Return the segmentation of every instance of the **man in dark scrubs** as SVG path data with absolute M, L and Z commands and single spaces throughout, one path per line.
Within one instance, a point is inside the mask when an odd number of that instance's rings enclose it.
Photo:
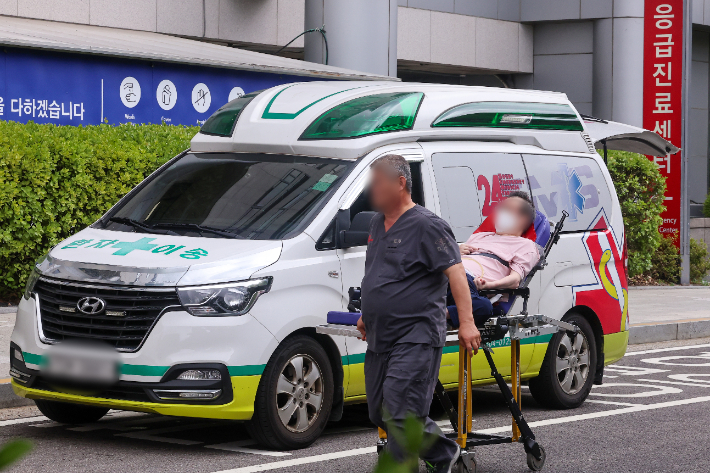
M 436 442 L 422 457 L 431 471 L 449 473 L 459 456 L 459 449 L 456 443 L 446 437 L 428 415 L 439 370 L 446 333 L 446 291 L 449 283 L 458 310 L 460 321 L 459 337 L 461 349 L 477 352 L 481 342 L 480 335 L 474 323 L 469 289 L 458 246 L 448 224 L 430 211 L 414 203 L 411 198 L 412 181 L 410 168 L 405 159 L 397 155 L 386 155 L 373 162 L 370 195 L 371 204 L 380 212 L 371 221 L 362 289 L 362 316 L 357 326 L 368 344 L 365 361 L 366 389 L 370 419 L 379 427 L 387 431 L 387 424 L 401 425 L 409 412 L 422 420 L 428 433 L 437 436 Z M 404 453 L 393 437 L 389 437 L 388 446 L 394 457 L 402 460 Z

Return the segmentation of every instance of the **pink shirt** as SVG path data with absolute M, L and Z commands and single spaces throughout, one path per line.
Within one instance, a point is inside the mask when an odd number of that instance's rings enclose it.
M 493 281 L 501 279 L 511 274 L 511 270 L 516 271 L 524 279 L 540 258 L 536 244 L 527 238 L 507 235 L 500 235 L 490 232 L 473 233 L 465 244 L 473 247 L 475 252 L 493 253 L 510 264 L 510 269 L 494 259 L 488 257 L 472 255 L 462 255 L 462 261 L 466 271 L 475 277 L 482 277 L 487 281 Z

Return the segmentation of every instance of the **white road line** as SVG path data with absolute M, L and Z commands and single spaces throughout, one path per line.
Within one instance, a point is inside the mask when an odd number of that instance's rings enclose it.
M 256 465 L 234 469 L 221 471 L 216 473 L 251 473 L 272 470 L 282 468 L 287 468 L 301 465 L 339 459 L 354 456 L 372 454 L 377 452 L 376 446 L 368 447 L 325 454 L 314 456 Z
M 552 425 L 568 423 L 591 419 L 607 417 L 631 413 L 647 411 L 705 402 L 710 402 L 710 396 L 663 402 L 652 404 L 631 406 L 624 408 L 550 419 L 528 423 L 531 428 Z M 252 473 L 293 467 L 301 465 L 316 463 L 360 455 L 375 454 L 377 450 L 375 446 L 367 447 L 313 456 L 268 463 L 220 471 L 214 473 Z M 476 431 L 479 433 L 492 434 L 508 432 L 512 429 L 509 424 L 505 426 Z
M 587 403 L 606 404 L 610 405 L 631 406 L 639 406 L 643 404 L 637 404 L 621 402 L 609 401 L 597 400 L 587 399 L 583 402 Z
M 653 382 L 674 385 L 700 387 L 710 388 L 710 384 L 701 384 L 685 382 L 669 381 L 662 380 L 640 379 L 638 381 Z
M 699 345 L 694 345 L 675 347 L 664 348 L 645 350 L 641 351 L 627 352 L 624 356 L 632 356 L 648 354 L 659 353 L 671 351 L 682 350 L 686 350 L 700 348 L 705 348 L 710 347 L 710 344 L 703 344 Z
M 630 413 L 661 409 L 671 407 L 704 402 L 710 402 L 710 396 L 705 396 L 693 398 L 663 402 L 652 404 L 635 406 L 591 413 L 544 420 L 529 423 L 530 428 L 552 425 L 574 422 L 591 419 L 613 416 Z M 492 434 L 510 431 L 511 426 L 488 429 L 479 432 L 488 434 Z
M 249 446 L 256 445 L 256 442 L 252 440 L 240 440 L 242 441 L 237 441 L 211 445 L 206 445 L 205 448 L 215 449 L 241 453 L 253 454 L 276 457 L 291 456 L 291 453 L 246 448 Z
M 30 417 L 15 419 L 0 421 L 0 427 L 4 426 L 29 423 L 44 421 L 50 420 L 44 416 L 33 416 L 35 417 Z

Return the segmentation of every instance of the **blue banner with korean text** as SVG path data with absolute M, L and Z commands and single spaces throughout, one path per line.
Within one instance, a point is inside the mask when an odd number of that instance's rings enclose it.
M 52 123 L 60 125 L 94 125 L 105 121 L 111 124 L 128 123 L 164 123 L 176 125 L 200 125 L 218 108 L 240 95 L 286 83 L 314 80 L 308 77 L 226 69 L 67 53 L 8 48 L 0 52 L 0 120 L 21 122 Z

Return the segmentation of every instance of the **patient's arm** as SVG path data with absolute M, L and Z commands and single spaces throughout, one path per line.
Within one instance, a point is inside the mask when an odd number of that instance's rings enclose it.
M 478 290 L 495 289 L 502 289 L 515 288 L 519 287 L 521 280 L 521 276 L 516 271 L 512 271 L 509 275 L 505 277 L 495 281 L 485 281 L 482 277 L 477 277 L 474 281 Z

